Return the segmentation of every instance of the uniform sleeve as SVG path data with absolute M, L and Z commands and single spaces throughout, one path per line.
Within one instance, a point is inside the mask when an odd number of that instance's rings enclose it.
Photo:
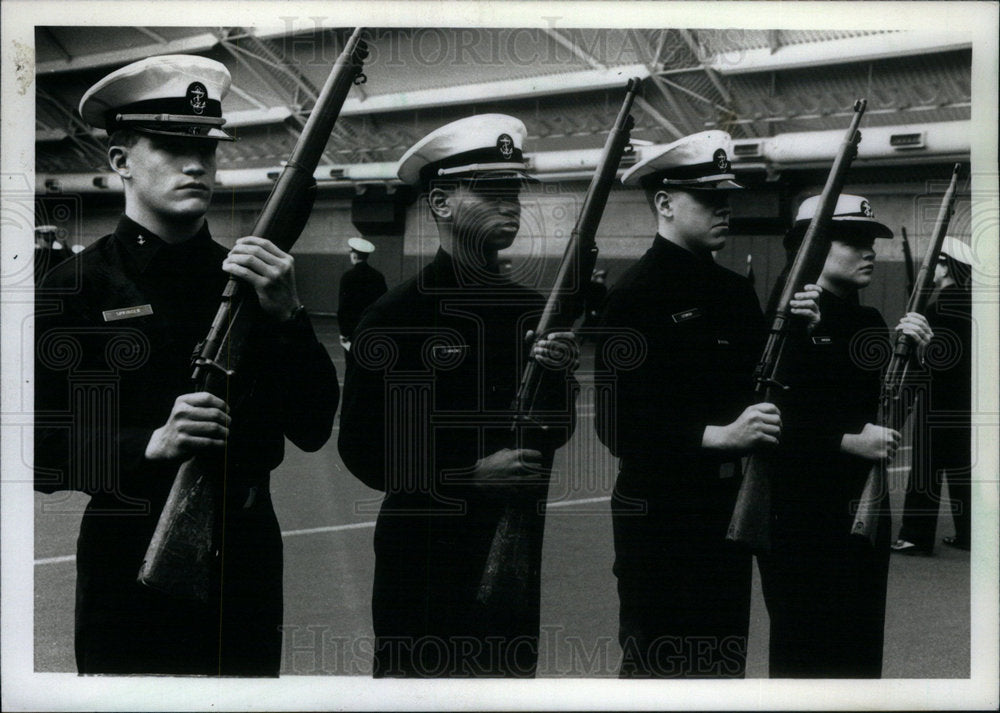
M 340 395 L 340 389 L 335 368 L 325 348 L 319 341 L 307 316 L 303 314 L 299 317 L 277 326 L 278 356 L 277 367 L 282 398 L 282 420 L 284 434 L 297 446 L 308 453 L 318 450 L 329 440 Z
M 40 492 L 51 493 L 60 490 L 77 490 L 90 494 L 122 491 L 123 483 L 107 481 L 136 473 L 145 462 L 145 449 L 156 426 L 134 422 L 107 400 L 114 388 L 102 388 L 101 374 L 111 373 L 106 362 L 113 333 L 87 317 L 79 296 L 64 289 L 59 280 L 60 271 L 55 271 L 43 282 L 36 296 L 35 343 L 35 367 L 34 488 Z
M 379 361 L 380 356 L 392 356 L 399 348 L 393 341 L 385 342 L 378 329 L 369 329 L 369 320 L 362 320 L 352 347 L 352 358 L 348 360 L 345 376 L 338 443 L 339 454 L 348 470 L 366 485 L 377 490 L 386 491 L 385 431 L 386 427 L 386 369 Z M 379 344 L 388 351 L 388 355 L 383 354 Z

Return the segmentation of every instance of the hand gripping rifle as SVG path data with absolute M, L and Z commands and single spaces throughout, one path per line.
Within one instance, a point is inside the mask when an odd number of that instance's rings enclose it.
M 892 356 L 881 385 L 877 423 L 882 426 L 897 428 L 904 423 L 913 404 L 902 396 L 915 344 L 914 338 L 900 331 L 896 337 Z M 955 164 L 949 186 L 942 201 L 931 241 L 925 254 L 905 311 L 924 313 L 932 291 L 934 273 L 954 207 L 960 164 Z M 882 497 L 886 493 L 888 460 L 883 458 L 872 466 L 864 487 L 852 527 L 852 534 L 868 538 L 874 547 L 876 538 Z
M 534 333 L 536 340 L 555 331 L 569 329 L 584 310 L 584 291 L 595 266 L 597 257 L 596 233 L 623 155 L 628 145 L 634 119 L 629 113 L 640 86 L 638 77 L 628 81 L 625 99 L 604 146 L 602 155 L 584 199 L 583 205 L 566 247 L 554 285 Z M 508 505 L 503 512 L 494 535 L 477 594 L 477 600 L 489 611 L 509 610 L 518 611 L 526 602 L 528 592 L 531 528 L 528 515 L 523 509 Z M 544 373 L 543 368 L 532 358 L 528 359 L 513 406 L 515 419 L 512 430 L 530 426 L 540 426 L 538 396 Z
M 777 305 L 763 353 L 755 372 L 755 391 L 764 401 L 771 402 L 777 390 L 785 389 L 778 379 L 781 359 L 790 326 L 790 300 L 803 286 L 816 280 L 821 271 L 829 249 L 828 227 L 849 168 L 856 155 L 861 136 L 858 127 L 866 107 L 866 100 L 862 99 L 855 102 L 852 120 L 832 166 L 820 198 L 819 206 L 806 231 L 791 267 Z M 727 533 L 727 539 L 745 544 L 755 551 L 767 551 L 770 546 L 770 481 L 765 460 L 753 453 L 750 458 L 738 495 Z
M 147 586 L 183 598 L 208 601 L 213 556 L 216 549 L 216 500 L 222 503 L 221 521 L 225 520 L 225 456 L 208 454 L 196 456 L 181 465 L 161 514 L 138 574 L 138 581 Z M 366 81 L 361 69 L 369 51 L 361 38 L 362 28 L 356 28 L 336 61 L 286 165 L 277 180 L 252 230 L 252 235 L 267 239 L 286 252 L 297 239 L 309 216 L 316 191 L 315 171 L 350 88 Z M 193 378 L 196 390 L 210 392 L 232 404 L 235 395 L 230 392 L 231 380 L 242 375 L 240 368 L 248 346 L 248 338 L 260 315 L 260 309 L 252 290 L 232 277 L 222 295 L 222 301 L 207 336 L 195 356 Z

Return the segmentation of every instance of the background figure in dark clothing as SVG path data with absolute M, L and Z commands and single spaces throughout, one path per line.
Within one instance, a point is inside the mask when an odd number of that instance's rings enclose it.
M 966 244 L 946 236 L 934 277 L 934 283 L 938 291 L 928 310 L 927 318 L 936 336 L 923 354 L 929 386 L 923 393 L 914 414 L 914 458 L 907 489 L 901 529 L 892 551 L 903 554 L 932 554 L 942 493 L 942 482 L 947 479 L 955 535 L 942 538 L 945 544 L 967 551 L 971 546 L 971 466 L 970 443 L 972 343 L 971 287 L 972 251 Z
M 39 285 L 46 273 L 71 255 L 70 251 L 57 239 L 57 227 L 53 225 L 44 225 L 35 227 L 34 270 L 35 285 Z
M 345 351 L 346 359 L 351 359 L 350 347 L 352 338 L 364 310 L 387 292 L 387 286 L 383 275 L 367 263 L 376 246 L 367 240 L 359 238 L 351 238 L 348 242 L 352 267 L 343 274 L 340 281 L 337 313 L 338 325 L 340 333 L 340 342 Z
M 525 335 L 538 320 L 546 302 L 540 294 L 501 275 L 498 252 L 512 245 L 520 228 L 520 193 L 525 176 L 521 148 L 526 132 L 523 122 L 507 115 L 489 114 L 462 119 L 440 127 L 412 147 L 401 159 L 398 176 L 409 185 L 420 185 L 441 244 L 432 262 L 368 308 L 354 337 L 354 359 L 347 370 L 338 449 L 346 467 L 368 486 L 385 492 L 374 535 L 375 562 L 372 607 L 375 646 L 373 672 L 376 677 L 529 677 L 535 674 L 538 654 L 541 558 L 546 496 L 554 452 L 573 434 L 576 350 L 572 333 L 554 333 L 532 345 Z M 477 595 L 500 518 L 507 507 L 518 510 L 528 524 L 512 559 L 527 595 L 488 605 Z M 540 400 L 553 420 L 546 431 L 532 428 L 524 442 L 512 435 L 512 404 L 527 360 L 533 358 L 545 367 Z
M 648 251 L 618 281 L 606 298 L 594 369 L 608 388 L 597 394 L 596 429 L 601 440 L 621 461 L 612 501 L 616 574 L 620 604 L 619 642 L 623 650 L 621 677 L 742 677 L 745 671 L 752 561 L 750 553 L 724 539 L 739 485 L 739 457 L 758 445 L 777 443 L 783 417 L 773 404 L 753 404 L 752 371 L 764 345 L 765 327 L 756 294 L 746 278 L 716 264 L 711 253 L 725 247 L 728 230 L 730 189 L 739 189 L 729 168 L 730 135 L 712 130 L 683 138 L 624 174 L 624 183 L 642 182 L 659 230 Z M 795 314 L 813 315 L 812 293 L 796 294 Z
M 859 305 L 855 294 L 870 283 L 874 266 L 876 238 L 892 238 L 891 230 L 875 220 L 869 202 L 857 196 L 840 195 L 830 226 L 831 246 L 819 280 L 821 321 L 811 329 L 794 329 L 784 349 L 785 358 L 778 380 L 789 388 L 776 396 L 784 424 L 779 448 L 767 454 L 758 454 L 768 467 L 772 489 L 771 550 L 757 555 L 764 595 L 770 618 L 769 676 L 774 677 L 880 677 L 881 672 L 890 529 L 887 499 L 880 505 L 879 542 L 874 549 L 868 540 L 851 535 L 854 510 L 873 462 L 893 456 L 900 437 L 898 431 L 875 425 L 883 362 L 890 350 L 886 325 L 877 310 Z M 793 234 L 800 241 L 819 203 L 818 196 L 802 202 Z M 898 327 L 925 342 L 931 333 L 921 315 L 909 313 Z
M 315 335 L 296 293 L 293 259 L 266 239 L 243 236 L 230 251 L 212 240 L 205 218 L 213 190 L 217 141 L 226 140 L 220 102 L 231 81 L 224 65 L 202 57 L 175 55 L 144 60 L 112 73 L 84 94 L 80 112 L 88 123 L 110 131 L 108 161 L 124 183 L 125 212 L 114 231 L 49 272 L 36 294 L 35 489 L 40 491 L 77 490 L 90 495 L 78 537 L 75 627 L 76 662 L 79 672 L 277 676 L 280 670 L 282 607 L 282 542 L 269 491 L 270 472 L 283 460 L 286 437 L 303 450 L 316 451 L 329 439 L 339 394 L 333 363 Z M 223 460 L 218 472 L 226 478 L 216 509 L 216 550 L 207 604 L 183 599 L 137 584 L 138 570 L 180 465 L 195 455 Z M 249 300 L 256 296 L 262 313 L 246 357 L 231 382 L 234 398 L 229 403 L 206 391 L 192 393 L 191 360 L 195 345 L 207 334 L 230 275 L 245 280 Z

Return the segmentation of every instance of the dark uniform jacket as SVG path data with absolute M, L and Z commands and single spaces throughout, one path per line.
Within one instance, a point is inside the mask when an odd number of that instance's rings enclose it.
M 786 517 L 800 517 L 815 526 L 817 518 L 836 519 L 838 523 L 828 525 L 849 534 L 853 519 L 847 504 L 860 496 L 871 462 L 839 451 L 842 438 L 845 433 L 860 433 L 865 424 L 876 420 L 882 370 L 887 363 L 888 337 L 887 326 L 878 311 L 824 291 L 817 302 L 822 316 L 820 324 L 810 333 L 794 330 L 785 347 L 781 371 L 776 378 L 789 388 L 774 398 L 782 412 L 783 425 L 774 494 L 778 510 L 787 506 L 791 511 Z
M 191 360 L 195 346 L 207 333 L 228 277 L 219 267 L 228 250 L 211 240 L 207 228 L 183 244 L 170 245 L 124 216 L 115 231 L 50 272 L 37 296 L 35 488 L 41 491 L 78 490 L 91 495 L 78 539 L 76 635 L 77 663 L 83 672 L 160 672 L 277 674 L 280 656 L 281 590 L 281 541 L 269 494 L 269 472 L 283 460 L 285 435 L 304 450 L 317 450 L 329 437 L 339 394 L 334 366 L 305 318 L 279 325 L 262 321 L 241 377 L 234 378 L 230 403 L 232 420 L 226 460 L 225 600 L 222 604 L 223 629 L 220 655 L 218 596 L 210 608 L 185 604 L 136 585 L 137 571 L 180 463 L 147 461 L 143 453 L 153 431 L 166 423 L 176 397 L 193 391 Z
M 534 671 L 538 631 L 538 580 L 546 486 L 526 490 L 528 497 L 514 505 L 527 515 L 531 541 L 523 561 L 533 602 L 526 610 L 491 619 L 475 600 L 488 552 L 505 504 L 471 489 L 468 477 L 478 460 L 501 449 L 518 447 L 510 431 L 512 402 L 529 353 L 524 334 L 536 324 L 545 302 L 540 295 L 498 275 L 473 277 L 460 272 L 446 252 L 440 250 L 431 264 L 368 308 L 354 336 L 355 363 L 348 367 L 339 441 L 340 453 L 347 468 L 368 486 L 385 492 L 375 533 L 376 566 L 373 599 L 377 676 L 531 675 Z M 542 449 L 546 484 L 554 450 L 572 434 L 575 381 L 563 372 L 552 371 L 545 400 L 556 420 L 548 433 L 528 444 Z M 519 636 L 523 645 L 508 656 L 501 649 Z
M 876 420 L 882 370 L 888 361 L 890 346 L 885 323 L 878 311 L 824 291 L 818 301 L 822 320 L 812 332 L 794 331 L 786 344 L 782 369 L 776 378 L 790 388 L 775 397 L 784 421 L 780 447 L 767 458 L 772 486 L 771 551 L 758 557 L 771 622 L 770 671 L 771 677 L 878 677 L 881 668 L 890 525 L 885 497 L 878 527 L 878 545 L 873 549 L 868 540 L 851 535 L 854 510 L 873 462 L 840 451 L 843 434 L 861 432 L 865 424 Z
M 750 594 L 751 556 L 725 542 L 726 530 L 740 482 L 737 458 L 701 448 L 705 426 L 731 424 L 752 401 L 753 369 L 763 347 L 764 325 L 756 294 L 746 279 L 657 236 L 649 250 L 625 273 L 607 297 L 596 355 L 596 426 L 599 438 L 622 460 L 612 502 L 620 609 L 619 641 L 623 649 L 622 676 L 693 677 L 741 676 L 744 670 Z
M 362 261 L 344 273 L 340 280 L 337 318 L 341 335 L 348 340 L 352 338 L 363 311 L 387 291 L 385 279 L 381 273 Z
M 734 458 L 709 454 L 700 445 L 706 425 L 725 425 L 733 421 L 752 401 L 752 372 L 763 346 L 764 325 L 756 293 L 745 278 L 657 236 L 651 248 L 625 273 L 607 297 L 603 316 L 604 334 L 597 350 L 597 375 L 612 379 L 613 389 L 607 394 L 615 400 L 599 405 L 596 424 L 599 437 L 623 463 L 618 488 L 628 494 L 667 497 L 679 508 L 684 501 L 699 507 L 716 500 L 710 492 L 719 486 L 719 467 Z M 724 490 L 738 489 L 738 478 L 729 478 Z
M 927 311 L 926 317 L 935 334 L 926 356 L 931 382 L 930 410 L 939 414 L 947 413 L 969 414 L 971 410 L 972 334 L 972 291 L 957 285 L 951 285 L 941 289 Z

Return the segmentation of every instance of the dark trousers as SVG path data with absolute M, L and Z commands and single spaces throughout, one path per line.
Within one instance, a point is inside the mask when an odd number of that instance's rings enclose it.
M 970 444 L 971 430 L 965 425 L 954 427 L 936 426 L 932 428 L 923 424 L 915 441 L 914 463 L 907 486 L 902 524 L 899 538 L 910 542 L 927 551 L 934 550 L 939 509 L 942 501 L 942 484 L 947 479 L 950 499 L 948 506 L 954 521 L 956 541 L 967 546 L 971 536 L 971 492 L 970 481 L 971 469 Z
M 803 517 L 795 526 L 796 516 L 779 518 L 779 530 L 772 532 L 772 551 L 757 558 L 770 621 L 769 675 L 773 678 L 881 678 L 889 550 L 890 520 L 884 506 L 879 523 L 877 546 L 873 547 L 869 541 L 849 534 L 850 521 L 843 517 Z
M 410 517 L 398 515 L 381 516 L 375 534 L 376 557 L 372 599 L 373 627 L 376 636 L 372 676 L 432 678 L 533 677 L 537 671 L 540 592 L 538 568 L 542 535 L 535 536 L 526 564 L 526 596 L 503 598 L 491 605 L 481 604 L 477 594 L 495 527 L 487 515 L 480 521 L 474 516 Z M 543 521 L 539 517 L 535 523 L 540 530 Z
M 635 512 L 635 501 L 626 501 L 617 494 L 612 501 L 616 555 L 615 565 L 620 603 L 619 641 L 623 654 L 621 678 L 737 678 L 745 675 L 746 649 L 749 620 L 752 560 L 749 554 L 725 540 L 729 512 L 665 507 L 664 503 L 649 502 L 646 513 Z
M 154 591 L 135 582 L 149 536 L 149 527 L 134 517 L 119 515 L 84 517 L 78 549 L 75 632 L 75 649 L 78 671 L 83 674 L 182 674 L 273 677 L 279 674 L 281 660 L 282 586 L 282 557 L 280 533 L 268 493 L 263 494 L 249 510 L 229 509 L 225 554 L 220 560 L 209 604 L 202 604 Z

